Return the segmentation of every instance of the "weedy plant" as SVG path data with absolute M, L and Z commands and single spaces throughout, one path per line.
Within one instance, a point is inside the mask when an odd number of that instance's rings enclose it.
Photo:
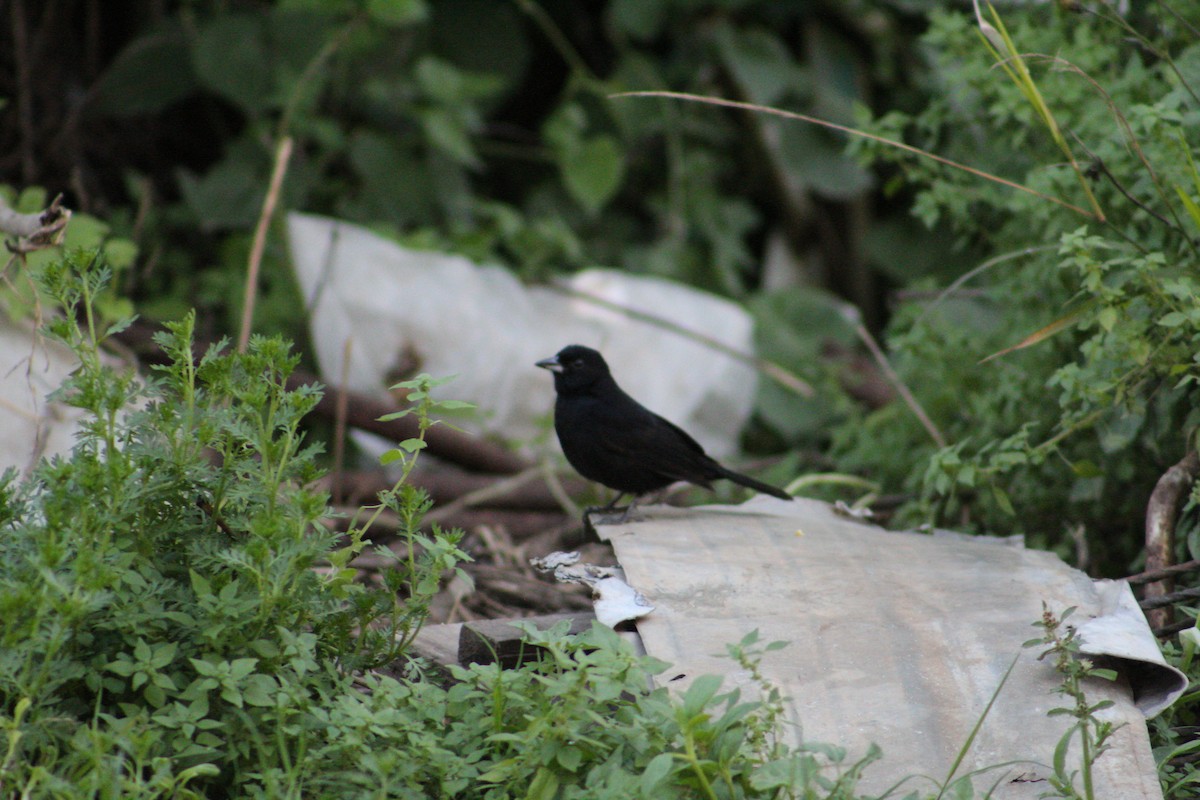
M 1200 647 L 1200 631 L 1193 628 L 1180 633 L 1177 641 L 1167 642 L 1163 647 L 1164 657 L 1189 677 L 1189 689 L 1174 705 L 1150 721 L 1152 740 L 1155 744 L 1154 753 L 1162 780 L 1164 797 L 1173 800 L 1195 796 L 1200 782 L 1200 773 L 1194 768 L 1200 748 L 1200 741 L 1193 736 L 1197 719 L 1197 705 L 1200 701 L 1200 667 L 1196 655 Z M 1189 613 L 1196 614 L 1193 608 Z
M 454 533 L 420 534 L 418 521 L 428 501 L 416 491 L 390 493 L 384 500 L 406 521 L 401 533 L 417 545 L 402 569 L 377 588 L 355 583 L 347 562 L 366 545 L 366 526 L 352 529 L 348 544 L 322 521 L 327 515 L 326 497 L 308 488 L 318 472 L 312 458 L 319 448 L 305 444 L 298 425 L 319 398 L 317 387 L 288 391 L 285 382 L 297 359 L 281 339 L 255 339 L 245 354 L 225 353 L 223 343 L 193 355 L 191 315 L 157 337 L 170 362 L 145 379 L 103 363 L 101 342 L 120 326 L 102 323 L 94 305 L 112 274 L 97 252 L 76 251 L 49 265 L 37 276 L 42 292 L 62 309 L 45 331 L 71 348 L 81 362 L 57 396 L 86 413 L 72 454 L 46 461 L 23 483 L 10 470 L 0 484 L 0 706 L 9 742 L 0 777 L 4 792 L 29 796 L 135 796 L 197 792 L 218 795 L 269 787 L 280 764 L 295 767 L 297 733 L 318 727 L 316 715 L 328 700 L 350 692 L 350 674 L 397 658 L 443 570 L 463 558 Z
M 906 523 L 952 524 L 961 529 L 1023 531 L 1033 544 L 1087 557 L 1089 570 L 1128 574 L 1141 553 L 1141 538 L 1127 535 L 1144 521 L 1146 496 L 1160 475 L 1196 444 L 1200 295 L 1196 274 L 1200 182 L 1194 138 L 1200 92 L 1196 76 L 1195 2 L 1178 7 L 1150 6 L 1123 15 L 1113 4 L 1004 7 L 1003 18 L 982 2 L 975 13 L 933 12 L 922 45 L 937 89 L 918 114 L 891 112 L 871 123 L 870 132 L 974 169 L 953 169 L 873 139 L 855 142 L 862 153 L 892 163 L 894 185 L 913 193 L 913 213 L 928 224 L 951 227 L 963 264 L 942 287 L 926 283 L 930 298 L 898 307 L 886 338 L 894 366 L 947 441 L 937 445 L 903 407 L 884 409 L 834 432 L 838 468 L 865 473 L 889 491 L 904 487 L 916 499 L 899 513 Z M 1179 536 L 1194 552 L 1200 543 L 1190 516 Z M 983 180 L 980 171 L 1004 180 Z
M 1099 718 L 1098 713 L 1114 705 L 1112 700 L 1090 703 L 1083 685 L 1089 679 L 1116 680 L 1118 674 L 1114 670 L 1097 667 L 1091 659 L 1080 657 L 1080 642 L 1076 630 L 1065 623 L 1074 611 L 1074 607 L 1068 608 L 1057 616 L 1043 602 L 1043 617 L 1035 625 L 1043 629 L 1042 637 L 1025 642 L 1025 647 L 1045 647 L 1038 660 L 1052 658 L 1054 667 L 1063 677 L 1057 692 L 1072 701 L 1070 705 L 1051 709 L 1049 716 L 1070 716 L 1076 721 L 1063 735 L 1054 751 L 1053 774 L 1047 778 L 1057 796 L 1074 800 L 1095 800 L 1093 769 L 1095 762 L 1109 747 L 1109 738 L 1121 727 Z M 1077 771 L 1068 769 L 1068 754 L 1073 742 L 1077 742 L 1080 749 L 1080 767 Z

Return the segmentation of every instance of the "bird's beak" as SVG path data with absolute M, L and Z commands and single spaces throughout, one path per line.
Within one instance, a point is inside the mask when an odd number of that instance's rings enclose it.
M 535 366 L 549 370 L 555 373 L 560 373 L 563 371 L 563 367 L 556 356 L 537 361 Z

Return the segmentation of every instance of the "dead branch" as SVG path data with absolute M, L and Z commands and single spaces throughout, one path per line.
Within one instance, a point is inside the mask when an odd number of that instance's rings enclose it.
M 1200 559 L 1180 563 L 1180 564 L 1151 571 L 1149 570 L 1126 577 L 1125 580 L 1132 585 L 1140 585 L 1194 571 L 1200 570 Z
M 543 480 L 522 482 L 518 485 L 499 485 L 495 476 L 449 468 L 441 468 L 434 470 L 416 470 L 410 477 L 409 482 L 425 490 L 437 507 L 470 497 L 465 506 L 484 508 L 536 510 L 554 510 L 562 507 Z M 394 482 L 382 470 L 347 471 L 340 476 L 342 491 L 341 504 L 356 505 L 373 502 L 379 493 L 391 488 Z M 569 478 L 564 481 L 571 495 L 582 493 L 587 485 L 582 479 Z M 336 478 L 328 477 L 317 483 L 323 488 L 330 489 Z
M 434 522 L 445 529 L 459 528 L 470 531 L 479 525 L 504 526 L 515 540 L 520 541 L 553 527 L 561 526 L 566 516 L 561 512 L 493 509 L 471 510 L 465 509 L 449 516 L 445 516 Z M 376 520 L 371 530 L 371 538 L 379 543 L 391 539 L 399 529 L 400 520 L 395 513 L 385 509 Z M 333 520 L 334 529 L 345 532 L 358 509 L 350 506 L 334 507 L 340 516 Z M 405 545 L 395 539 L 389 546 L 394 545 L 393 549 L 403 549 Z
M 1200 470 L 1200 458 L 1196 450 L 1187 453 L 1183 459 L 1166 471 L 1158 481 L 1147 504 L 1145 531 L 1146 562 L 1147 572 L 1163 570 L 1171 565 L 1174 543 L 1174 532 L 1180 506 Z M 1161 599 L 1171 596 L 1173 578 L 1168 576 L 1146 584 L 1144 591 L 1143 608 L 1149 609 L 1147 616 L 1153 629 L 1166 627 L 1170 621 L 1171 608 L 1156 605 Z
M 62 196 L 58 195 L 45 210 L 28 214 L 21 214 L 12 209 L 1 195 L 0 198 L 0 233 L 14 235 L 18 240 L 7 244 L 9 250 L 16 253 L 25 253 L 58 245 L 61 241 L 72 212 L 61 205 Z
M 531 466 L 527 460 L 495 443 L 442 426 L 434 426 L 425 433 L 429 453 L 471 471 L 501 474 L 515 474 Z M 418 436 L 418 421 L 411 415 L 384 422 L 379 418 L 402 409 L 394 402 L 350 390 L 344 390 L 346 406 L 346 424 L 381 436 L 392 441 L 401 441 Z M 146 363 L 163 363 L 166 357 L 152 338 L 158 327 L 139 320 L 113 337 L 132 350 Z M 327 386 L 314 412 L 331 419 L 337 419 L 339 388 Z M 287 388 L 291 390 L 321 382 L 317 376 L 302 370 L 296 370 L 287 380 Z M 204 352 L 210 343 L 198 340 L 193 347 L 198 352 Z

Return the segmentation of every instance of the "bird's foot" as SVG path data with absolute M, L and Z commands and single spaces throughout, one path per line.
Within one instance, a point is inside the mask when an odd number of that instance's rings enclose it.
M 619 525 L 631 520 L 636 521 L 642 519 L 641 515 L 631 515 L 629 506 L 612 509 L 605 507 L 591 507 L 584 510 L 584 518 L 590 525 Z
M 633 513 L 636 506 L 636 498 L 626 506 L 622 507 L 615 506 L 615 501 L 605 506 L 586 507 L 583 515 L 585 523 L 589 526 L 600 525 L 618 525 L 630 521 L 638 521 L 644 518 Z M 594 521 L 592 515 L 597 515 Z

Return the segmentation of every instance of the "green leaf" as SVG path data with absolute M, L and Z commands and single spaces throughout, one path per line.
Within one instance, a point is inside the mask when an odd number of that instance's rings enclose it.
M 1057 744 L 1053 757 L 1053 764 L 1055 773 L 1059 775 L 1066 775 L 1066 761 L 1071 741 L 1076 731 L 1078 726 L 1072 726 L 1061 738 Z
M 1015 516 L 1015 510 L 1006 491 L 998 485 L 992 483 L 991 488 L 993 496 L 997 504 L 1001 509 L 1005 513 L 1011 516 Z
M 660 753 L 648 763 L 640 778 L 640 791 L 643 797 L 654 797 L 660 784 L 671 774 L 674 764 L 674 756 L 670 753 Z
M 437 103 L 448 108 L 463 108 L 492 95 L 503 86 L 503 79 L 487 73 L 468 72 L 442 59 L 427 55 L 417 63 L 416 76 L 422 92 Z
M 133 662 L 126 659 L 118 659 L 106 664 L 105 669 L 116 674 L 127 678 L 135 672 L 135 666 Z
M 268 707 L 275 705 L 275 695 L 277 687 L 276 681 L 270 676 L 263 674 L 255 674 L 248 677 L 242 691 L 246 703 L 253 706 Z
M 1164 315 L 1158 320 L 1158 324 L 1163 327 L 1172 328 L 1181 326 L 1187 323 L 1189 319 L 1187 315 L 1181 312 L 1173 311 Z
M 225 159 L 202 175 L 181 170 L 177 175 L 182 196 L 203 230 L 212 231 L 227 228 L 250 227 L 257 218 L 261 206 L 267 167 L 266 159 L 250 142 L 240 141 L 226 149 Z
M 750 785 L 755 789 L 762 791 L 776 789 L 790 789 L 798 784 L 803 773 L 800 756 L 794 755 L 790 757 L 776 759 L 767 762 L 755 769 L 750 779 Z
M 649 2 L 645 0 L 612 0 L 608 6 L 608 16 L 615 28 L 626 33 L 634 39 L 647 40 L 656 36 L 667 19 L 670 8 L 666 2 Z
M 844 154 L 844 144 L 827 132 L 811 126 L 793 124 L 782 128 L 778 146 L 775 151 L 780 170 L 785 171 L 797 181 L 826 197 L 837 200 L 848 200 L 860 196 L 873 185 L 874 180 L 870 173 Z
M 1200 228 L 1200 207 L 1184 190 L 1181 186 L 1175 185 L 1176 192 L 1183 203 L 1188 214 L 1197 228 Z
M 161 708 L 166 702 L 166 695 L 162 688 L 154 684 L 150 684 L 146 688 L 143 695 L 153 708 Z
M 230 664 L 229 674 L 232 679 L 237 680 L 241 680 L 250 674 L 255 668 L 259 659 L 251 657 L 234 659 Z
M 441 400 L 433 402 L 436 407 L 443 410 L 457 410 L 474 409 L 475 405 L 466 401 L 452 400 Z
M 222 699 L 238 708 L 243 708 L 243 697 L 237 686 L 224 686 L 220 694 Z
M 425 20 L 428 15 L 428 7 L 424 0 L 367 0 L 366 7 L 367 14 L 373 21 L 378 22 L 386 26 L 397 27 L 407 26 Z
M 708 704 L 719 689 L 723 679 L 716 675 L 701 675 L 688 688 L 682 698 L 684 712 L 690 717 L 694 716 L 702 711 Z
M 133 264 L 136 258 L 138 251 L 137 245 L 130 240 L 122 238 L 113 238 L 105 242 L 103 246 L 105 259 L 114 270 L 119 270 L 127 268 Z
M 772 105 L 791 92 L 806 89 L 805 74 L 789 53 L 784 39 L 777 32 L 763 28 L 741 29 L 724 22 L 718 25 L 715 38 L 721 59 L 749 102 L 761 105 Z
M 89 104 L 89 110 L 115 116 L 128 116 L 154 114 L 183 99 L 198 88 L 197 78 L 188 59 L 179 56 L 187 50 L 189 41 L 182 27 L 168 26 L 150 32 L 130 42 L 110 64 L 92 89 L 93 95 Z
M 590 213 L 596 213 L 615 195 L 624 177 L 625 163 L 618 143 L 611 136 L 597 135 L 580 141 L 577 145 L 560 153 L 559 162 L 565 184 L 572 197 Z
M 170 664 L 175 658 L 178 648 L 178 642 L 167 642 L 156 647 L 150 661 L 152 666 L 158 670 Z
M 527 800 L 554 800 L 560 785 L 560 781 L 553 771 L 546 767 L 540 767 L 530 785 L 526 796 Z
M 200 28 L 192 53 L 192 63 L 200 83 L 207 89 L 233 102 L 250 118 L 261 116 L 275 106 L 271 101 L 273 82 L 268 45 L 264 37 L 263 18 L 249 14 L 223 14 L 214 17 Z
M 206 661 L 200 659 L 190 658 L 189 660 L 193 667 L 199 675 L 206 677 L 217 677 L 221 675 L 222 671 L 220 666 L 212 664 Z
M 220 773 L 220 768 L 213 764 L 209 763 L 205 763 L 190 767 L 179 772 L 174 779 L 175 785 L 181 787 L 196 779 L 211 777 L 217 777 Z
M 583 754 L 579 748 L 571 745 L 563 745 L 557 752 L 555 757 L 557 762 L 565 769 L 570 772 L 576 772 L 582 761 Z
M 430 145 L 442 151 L 457 163 L 470 167 L 477 167 L 481 164 L 470 138 L 468 129 L 461 117 L 444 108 L 431 108 L 418 111 L 418 117 L 426 138 Z

